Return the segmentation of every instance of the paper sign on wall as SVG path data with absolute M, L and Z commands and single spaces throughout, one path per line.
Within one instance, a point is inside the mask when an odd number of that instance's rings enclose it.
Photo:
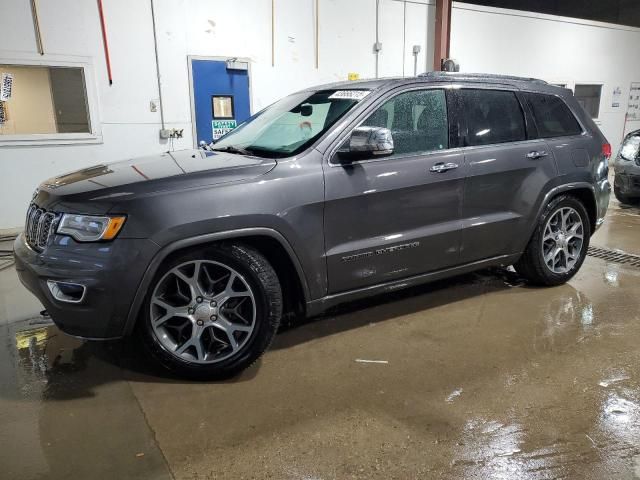
M 631 83 L 628 107 L 626 117 L 627 120 L 640 120 L 640 82 Z
M 11 98 L 13 81 L 13 75 L 10 73 L 3 73 L 0 79 L 0 101 L 6 101 Z
M 6 121 L 6 107 L 5 102 L 1 101 L 0 102 L 0 126 L 4 124 Z
M 237 124 L 236 120 L 212 120 L 212 136 L 214 141 L 217 140 L 227 133 L 236 128 Z
M 621 88 L 618 86 L 613 90 L 612 99 L 612 107 L 615 108 L 620 107 L 620 101 L 622 92 Z

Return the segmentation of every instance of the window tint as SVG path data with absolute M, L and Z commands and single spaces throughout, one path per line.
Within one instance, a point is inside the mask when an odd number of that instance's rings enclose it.
M 521 108 L 515 93 L 506 91 L 464 89 L 459 91 L 462 113 L 467 123 L 467 132 L 465 138 L 465 145 L 471 146 L 519 141 L 526 139 L 525 125 Z
M 530 93 L 524 93 L 531 107 L 535 120 L 539 136 L 545 138 L 559 136 L 575 135 L 581 133 L 581 127 L 570 110 L 562 100 L 556 96 L 550 95 Z
M 430 89 L 428 90 L 418 90 L 402 93 L 387 101 L 369 116 L 362 125 L 390 128 L 394 142 L 394 156 L 413 153 L 426 152 L 448 148 L 448 132 L 446 98 L 443 90 Z

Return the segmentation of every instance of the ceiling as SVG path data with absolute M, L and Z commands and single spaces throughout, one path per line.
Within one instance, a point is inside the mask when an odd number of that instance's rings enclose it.
M 464 0 L 465 3 L 541 13 L 578 18 L 611 23 L 631 26 L 640 27 L 640 0 L 609 0 L 605 2 L 601 1 L 567 0 Z

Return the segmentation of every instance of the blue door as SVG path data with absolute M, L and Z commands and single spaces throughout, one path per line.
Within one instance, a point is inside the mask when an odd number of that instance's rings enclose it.
M 250 115 L 249 83 L 248 70 L 228 70 L 226 61 L 202 60 L 193 59 L 191 63 L 196 127 L 196 146 L 202 141 L 209 143 L 217 139 L 247 119 Z

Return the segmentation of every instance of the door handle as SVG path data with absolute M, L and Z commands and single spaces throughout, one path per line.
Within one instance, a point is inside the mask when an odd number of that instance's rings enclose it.
M 447 163 L 439 162 L 430 167 L 429 171 L 435 173 L 441 173 L 458 168 L 459 165 L 454 163 Z
M 538 159 L 544 157 L 545 157 L 549 154 L 545 151 L 532 151 L 526 154 L 527 158 L 532 159 Z

